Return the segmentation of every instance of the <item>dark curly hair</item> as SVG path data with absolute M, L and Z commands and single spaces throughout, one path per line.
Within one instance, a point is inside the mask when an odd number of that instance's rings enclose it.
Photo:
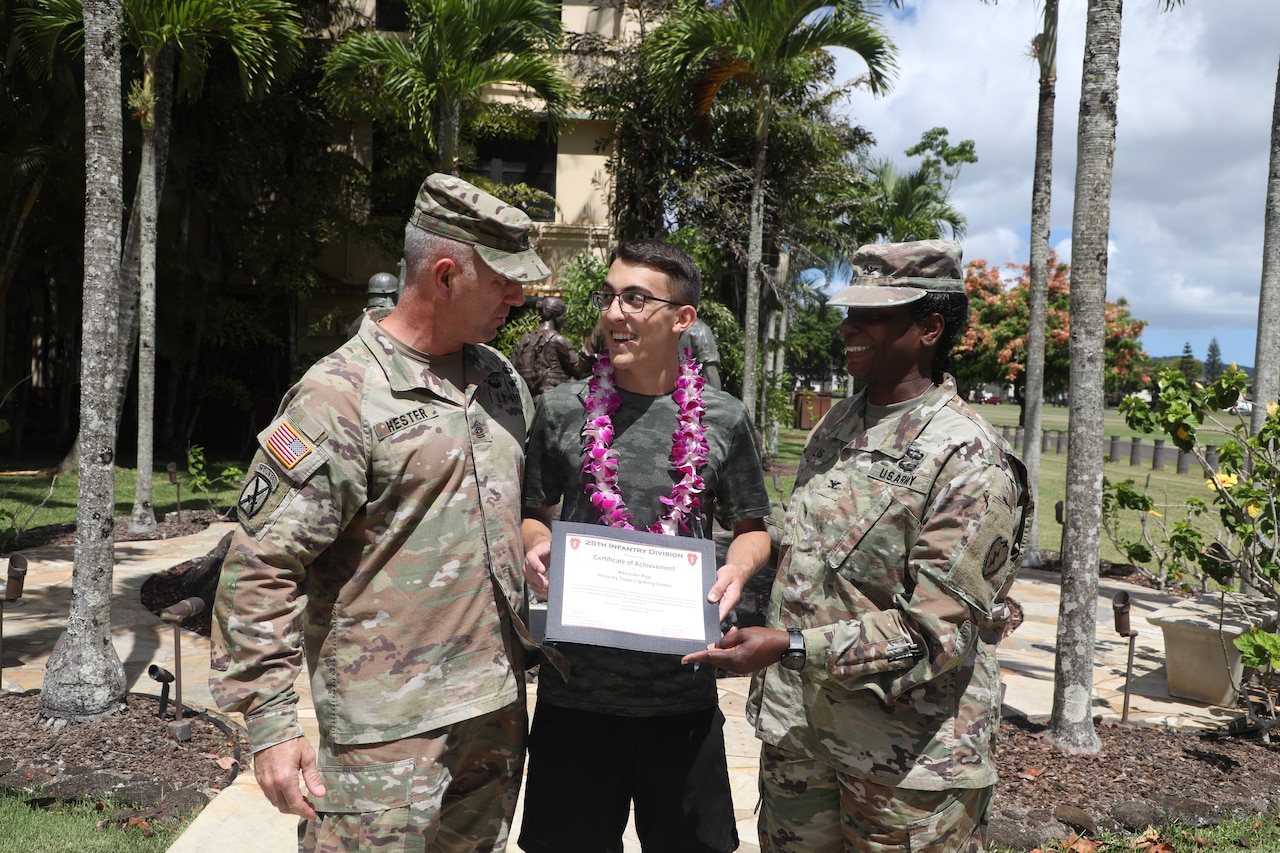
M 929 291 L 922 299 L 910 304 L 912 319 L 919 322 L 934 314 L 942 316 L 944 323 L 944 328 L 934 355 L 931 380 L 938 385 L 943 382 L 943 374 L 952 371 L 951 350 L 959 337 L 968 326 L 969 314 L 969 299 L 965 292 L 941 292 Z

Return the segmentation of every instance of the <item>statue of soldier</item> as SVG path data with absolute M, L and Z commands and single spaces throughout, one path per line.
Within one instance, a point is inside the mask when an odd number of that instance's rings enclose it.
M 543 320 L 539 327 L 526 333 L 520 338 L 512 352 L 512 361 L 518 372 L 525 380 L 535 400 L 544 392 L 570 379 L 584 378 L 590 369 L 590 364 L 559 331 L 564 321 L 567 308 L 563 300 L 557 297 L 546 297 L 539 302 L 539 310 Z
M 681 333 L 677 345 L 679 351 L 690 350 L 694 358 L 702 367 L 702 373 L 708 385 L 718 389 L 722 387 L 719 369 L 720 365 L 720 357 L 713 331 L 700 317 L 690 328 Z

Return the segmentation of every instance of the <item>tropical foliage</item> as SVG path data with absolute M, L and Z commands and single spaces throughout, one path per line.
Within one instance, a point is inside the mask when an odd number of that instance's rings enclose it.
M 761 308 L 766 200 L 766 172 L 771 127 L 776 108 L 774 85 L 795 65 L 832 46 L 853 50 L 867 65 L 866 85 L 874 93 L 884 92 L 894 68 L 892 47 L 862 3 L 848 0 L 828 4 L 819 0 L 733 0 L 714 7 L 692 0 L 676 7 L 655 36 L 655 61 L 672 88 L 689 92 L 694 121 L 709 127 L 715 102 L 730 81 L 744 87 L 754 99 L 749 126 L 753 136 L 750 207 L 748 212 L 745 303 L 742 315 L 745 334 L 743 401 L 749 411 L 755 412 L 758 388 L 757 372 L 760 365 Z
M 546 111 L 552 132 L 570 103 L 571 85 L 555 60 L 563 36 L 558 5 L 544 0 L 408 0 L 409 37 L 371 30 L 351 32 L 338 44 L 326 61 L 322 89 L 340 115 L 371 119 L 407 129 L 413 139 L 437 152 L 437 170 L 457 173 L 459 138 L 465 124 L 487 114 L 494 116 L 511 107 L 509 99 L 497 104 L 481 98 L 482 89 L 499 84 L 516 84 L 535 93 L 542 104 L 517 104 L 527 116 L 535 109 Z
M 1211 476 L 1208 482 L 1223 533 L 1211 542 L 1206 537 L 1170 536 L 1168 546 L 1182 561 L 1195 565 L 1223 589 L 1246 589 L 1280 601 L 1280 406 L 1273 397 L 1257 407 L 1264 412 L 1261 430 L 1251 433 L 1249 420 L 1240 415 L 1229 415 L 1248 387 L 1248 376 L 1233 364 L 1210 385 L 1189 381 L 1177 370 L 1168 370 L 1159 375 L 1157 400 L 1152 404 L 1130 397 L 1120 406 L 1130 427 L 1168 436 L 1180 450 L 1190 452 Z M 1269 688 L 1271 671 L 1280 663 L 1280 635 L 1254 628 L 1234 640 L 1248 666 L 1259 668 L 1270 720 L 1260 720 L 1251 701 L 1247 703 L 1249 715 L 1267 731 L 1276 723 L 1273 699 Z M 1216 447 L 1216 459 L 1210 459 L 1210 446 Z

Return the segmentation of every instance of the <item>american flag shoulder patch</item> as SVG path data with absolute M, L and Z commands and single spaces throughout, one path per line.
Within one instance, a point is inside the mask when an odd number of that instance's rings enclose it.
M 272 431 L 266 441 L 266 449 L 287 469 L 291 469 L 312 452 L 312 447 L 296 428 L 287 420 L 282 420 Z

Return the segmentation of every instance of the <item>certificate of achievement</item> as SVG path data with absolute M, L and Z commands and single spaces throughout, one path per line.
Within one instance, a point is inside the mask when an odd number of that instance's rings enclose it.
M 718 605 L 705 600 L 716 576 L 715 548 L 710 540 L 626 530 L 600 525 L 553 522 L 546 634 L 547 639 L 658 653 L 681 654 L 701 650 L 719 637 Z

